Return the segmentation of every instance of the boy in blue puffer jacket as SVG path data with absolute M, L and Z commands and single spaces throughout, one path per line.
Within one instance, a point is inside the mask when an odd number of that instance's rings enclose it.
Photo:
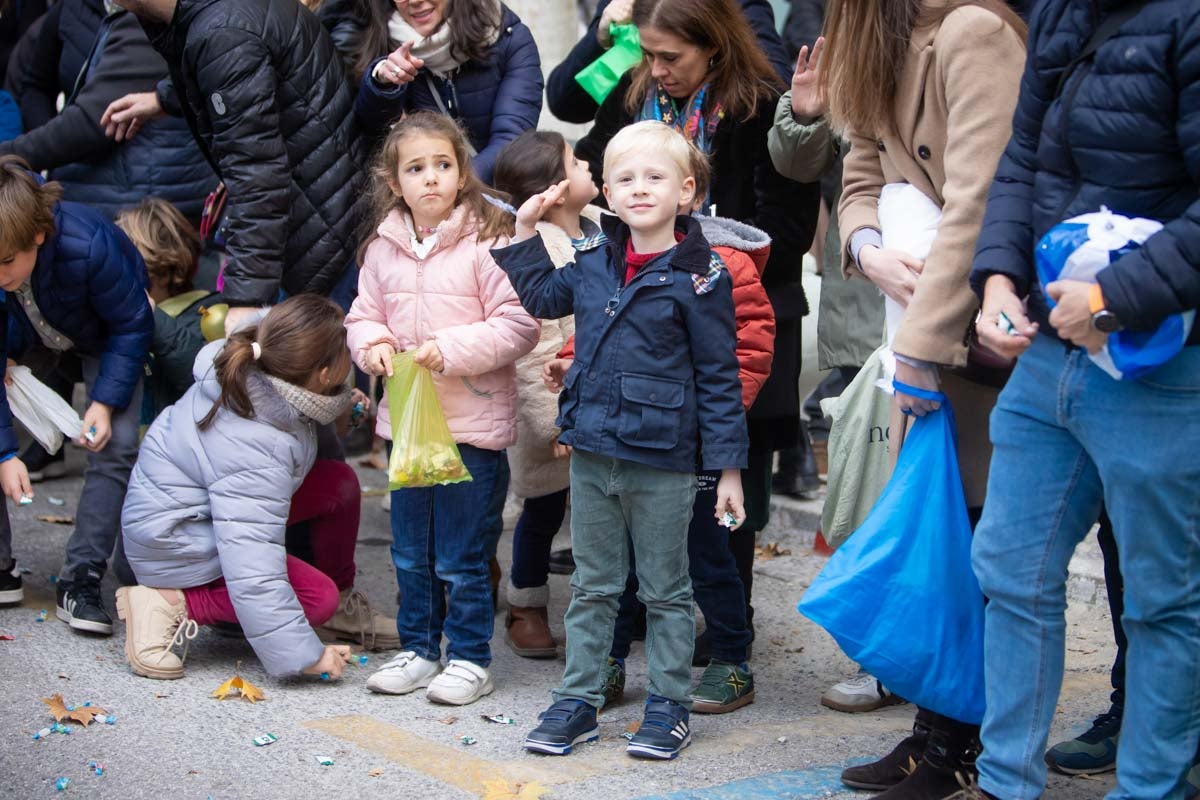
M 5 290 L 8 321 L 4 356 L 25 363 L 52 365 L 70 351 L 80 359 L 89 400 L 80 443 L 90 451 L 75 529 L 68 542 L 65 562 L 57 587 L 57 616 L 75 630 L 110 635 L 113 626 L 100 598 L 100 582 L 117 540 L 126 486 L 137 452 L 143 373 L 154 330 L 144 262 L 129 239 L 109 221 L 87 206 L 60 200 L 61 188 L 54 182 L 43 183 L 18 156 L 0 157 L 0 289 Z M 33 495 L 26 467 L 17 456 L 7 397 L 0 397 L 0 487 L 15 503 Z M 0 544 L 0 561 L 11 562 L 8 540 Z M 10 539 L 6 525 L 0 528 L 0 538 Z

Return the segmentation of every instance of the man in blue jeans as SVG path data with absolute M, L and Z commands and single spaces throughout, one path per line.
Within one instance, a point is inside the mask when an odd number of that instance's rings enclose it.
M 1073 550 L 1095 522 L 1103 502 L 1111 518 L 1125 582 L 1124 627 L 1128 638 L 1126 699 L 1113 800 L 1177 800 L 1187 794 L 1185 778 L 1200 738 L 1200 462 L 1200 331 L 1192 328 L 1183 351 L 1137 380 L 1115 380 L 1089 360 L 1116 330 L 1152 331 L 1168 316 L 1200 308 L 1200 6 L 1187 0 L 1043 0 L 1030 20 L 1029 53 L 1010 143 L 997 169 L 971 278 L 984 303 L 976 328 L 982 344 L 1020 359 L 990 419 L 994 450 L 984 515 L 975 533 L 973 563 L 988 602 L 985 644 L 987 699 L 978 787 L 963 791 L 965 796 L 1028 800 L 1041 796 L 1047 775 L 1043 755 L 1063 673 L 1067 569 Z M 1115 252 L 1094 283 L 1063 280 L 1040 287 L 1032 260 L 1039 238 L 1059 222 L 1103 206 L 1126 216 L 1159 219 L 1165 226 L 1136 250 Z M 998 328 L 1001 312 L 1015 325 L 1011 335 Z

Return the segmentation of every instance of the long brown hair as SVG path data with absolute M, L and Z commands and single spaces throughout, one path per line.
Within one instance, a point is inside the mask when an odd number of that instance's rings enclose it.
M 1024 40 L 1027 28 L 1023 20 L 1001 0 L 945 0 L 936 4 L 928 0 L 828 0 L 824 31 L 826 39 L 821 66 L 821 89 L 830 100 L 831 117 L 836 127 L 851 130 L 868 137 L 879 137 L 892 126 L 898 79 L 906 61 L 913 32 L 916 28 L 940 24 L 952 11 L 964 6 L 978 6 L 994 13 L 1001 21 L 998 32 L 1007 24 Z
M 151 280 L 166 287 L 168 296 L 175 296 L 192 290 L 202 246 L 198 232 L 176 207 L 167 201 L 157 197 L 147 197 L 134 207 L 122 209 L 114 223 L 122 229 L 141 253 Z
M 491 53 L 491 45 L 487 43 L 492 32 L 499 28 L 502 18 L 499 2 L 491 0 L 448 0 L 442 25 L 451 24 L 450 48 L 453 55 L 463 60 L 486 61 Z M 394 0 L 359 0 L 355 17 L 363 29 L 354 57 L 355 84 L 360 82 L 373 61 L 393 51 L 388 29 L 388 20 L 396 9 Z
M 527 130 L 503 148 L 497 158 L 493 178 L 494 187 L 510 196 L 513 207 L 518 208 L 531 197 L 566 178 L 565 165 L 566 141 L 561 134 L 553 131 Z
M 708 76 L 711 88 L 706 101 L 718 101 L 733 118 L 745 121 L 754 115 L 760 100 L 777 96 L 782 83 L 741 11 L 732 0 L 634 0 L 632 22 L 639 29 L 650 27 L 672 34 L 695 46 L 716 51 Z M 626 111 L 636 113 L 654 86 L 649 59 L 644 59 L 633 71 L 632 83 L 625 97 Z
M 253 369 L 300 387 L 307 384 L 312 375 L 324 368 L 333 368 L 349 358 L 343 310 L 330 299 L 314 294 L 301 294 L 289 298 L 271 309 L 258 324 L 239 329 L 228 337 L 225 345 L 213 363 L 222 394 L 198 425 L 202 430 L 209 427 L 222 407 L 244 418 L 253 418 L 255 413 L 248 391 L 247 382 Z M 254 359 L 253 345 L 258 342 L 261 357 Z
M 464 182 L 456 197 L 455 206 L 464 205 L 479 225 L 478 239 L 488 240 L 512 233 L 513 218 L 509 212 L 491 204 L 484 196 L 486 190 L 495 197 L 500 193 L 488 189 L 473 170 L 465 134 L 455 121 L 438 113 L 422 111 L 408 115 L 393 127 L 375 158 L 371 171 L 371 207 L 373 212 L 370 222 L 370 228 L 358 253 L 360 264 L 367 248 L 377 237 L 377 227 L 392 210 L 399 209 L 412 213 L 402 197 L 391 188 L 398 178 L 401 148 L 405 139 L 417 133 L 444 139 L 450 144 Z

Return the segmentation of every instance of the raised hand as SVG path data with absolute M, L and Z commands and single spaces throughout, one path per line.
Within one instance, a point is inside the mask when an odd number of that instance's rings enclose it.
M 532 196 L 517 210 L 514 242 L 530 238 L 536 233 L 536 225 L 553 206 L 561 204 L 569 187 L 569 180 L 563 180 L 553 185 L 543 192 Z
M 632 21 L 633 0 L 613 0 L 604 10 L 598 23 L 597 40 L 606 49 L 612 46 L 613 42 L 610 32 L 610 26 L 614 24 L 619 25 L 626 24 Z
M 391 84 L 400 86 L 413 81 L 424 64 L 423 60 L 411 54 L 412 42 L 404 42 L 399 48 L 391 53 L 383 60 L 378 63 L 372 74 L 374 79 L 381 84 Z
M 820 87 L 820 58 L 825 42 L 824 37 L 819 37 L 810 52 L 808 47 L 804 46 L 800 49 L 791 83 L 791 102 L 792 112 L 795 117 L 810 119 L 824 115 L 828 110 L 828 102 Z

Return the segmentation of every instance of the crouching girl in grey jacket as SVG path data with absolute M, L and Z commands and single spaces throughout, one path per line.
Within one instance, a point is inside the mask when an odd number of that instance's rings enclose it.
M 270 675 L 312 674 L 339 677 L 350 652 L 346 646 L 324 646 L 313 629 L 333 615 L 338 605 L 338 587 L 325 573 L 285 553 L 285 533 L 294 495 L 315 463 L 317 424 L 328 424 L 350 409 L 352 394 L 344 385 L 351 364 L 340 307 L 316 295 L 296 295 L 270 310 L 258 325 L 246 327 L 200 351 L 194 367 L 196 383 L 156 419 L 143 441 L 122 514 L 126 555 L 141 585 L 117 591 L 118 615 L 127 623 L 125 652 L 134 673 L 161 680 L 183 677 L 183 662 L 171 649 L 195 636 L 198 625 L 224 621 L 240 623 L 250 644 Z

